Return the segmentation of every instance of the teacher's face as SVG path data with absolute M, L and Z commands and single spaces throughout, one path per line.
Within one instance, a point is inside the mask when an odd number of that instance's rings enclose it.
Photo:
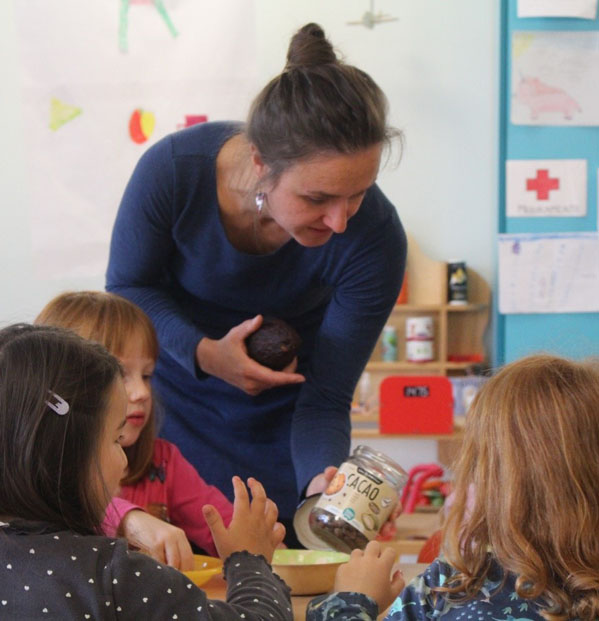
M 299 162 L 284 171 L 275 186 L 267 190 L 267 213 L 281 229 L 303 246 L 312 247 L 324 245 L 335 233 L 339 234 L 345 231 L 348 220 L 356 214 L 368 188 L 374 184 L 379 170 L 382 148 L 381 143 L 352 154 L 324 153 Z M 254 160 L 260 177 L 268 173 L 268 167 L 260 162 L 260 158 L 255 153 Z

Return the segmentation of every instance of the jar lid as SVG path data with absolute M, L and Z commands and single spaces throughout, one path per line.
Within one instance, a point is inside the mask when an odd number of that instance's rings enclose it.
M 315 494 L 308 497 L 299 504 L 293 518 L 293 525 L 297 538 L 302 545 L 311 550 L 332 550 L 334 549 L 317 536 L 311 529 L 309 523 L 309 519 L 312 509 L 319 499 L 322 494 Z

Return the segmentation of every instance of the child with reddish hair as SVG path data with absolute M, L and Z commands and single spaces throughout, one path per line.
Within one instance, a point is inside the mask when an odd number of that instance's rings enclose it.
M 594 620 L 599 618 L 599 442 L 599 361 L 575 361 L 549 355 L 535 355 L 513 362 L 497 372 L 478 392 L 467 414 L 464 441 L 453 469 L 455 496 L 445 520 L 440 557 L 402 591 L 389 610 L 387 621 L 418 619 L 485 619 L 531 621 Z M 364 552 L 355 549 L 349 562 L 338 570 L 335 592 L 310 603 L 307 621 L 331 621 L 335 619 L 374 619 L 390 602 L 399 583 L 388 579 L 394 555 L 381 551 L 379 542 L 370 542 Z
M 175 445 L 156 436 L 156 420 L 150 381 L 158 355 L 159 346 L 153 325 L 145 313 L 130 301 L 114 294 L 96 291 L 62 293 L 48 303 L 36 319 L 36 323 L 58 326 L 72 330 L 84 338 L 103 344 L 120 362 L 123 369 L 128 402 L 126 423 L 123 429 L 121 443 L 128 458 L 128 470 L 121 482 L 119 494 L 108 507 L 103 526 L 107 535 L 122 534 L 134 545 L 147 551 L 159 560 L 177 568 L 190 569 L 193 565 L 192 551 L 188 539 L 194 544 L 197 550 L 216 555 L 213 539 L 202 513 L 202 506 L 208 503 L 217 507 L 227 525 L 232 517 L 232 504 L 218 489 L 207 484 L 184 458 Z

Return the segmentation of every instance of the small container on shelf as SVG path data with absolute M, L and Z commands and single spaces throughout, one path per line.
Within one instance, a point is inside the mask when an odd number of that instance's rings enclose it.
M 374 388 L 372 380 L 372 374 L 368 371 L 364 371 L 362 374 L 358 383 L 356 398 L 352 406 L 352 414 L 367 415 L 375 411 L 378 406 L 378 396 Z
M 419 363 L 430 362 L 434 361 L 433 344 L 433 340 L 408 340 L 406 343 L 406 360 L 409 362 Z
M 466 262 L 460 260 L 452 260 L 448 262 L 448 303 L 452 305 L 466 305 L 468 302 L 468 288 Z
M 363 372 L 359 382 L 359 406 L 363 409 L 367 409 L 370 401 L 372 397 L 372 389 L 371 376 L 368 371 Z
M 398 298 L 396 302 L 397 305 L 406 304 L 408 303 L 408 274 L 407 269 L 404 274 L 404 277 Z
M 406 317 L 406 360 L 409 362 L 430 362 L 434 360 L 434 356 L 433 337 L 434 337 L 433 318 L 429 316 Z
M 430 340 L 434 337 L 433 318 L 430 316 L 418 316 L 416 317 L 410 317 L 406 318 L 406 338 L 412 340 Z
M 472 402 L 478 391 L 489 378 L 481 375 L 467 375 L 465 376 L 451 377 L 450 380 L 452 385 L 452 389 L 454 405 L 454 415 L 459 416 L 465 416 Z
M 398 341 L 397 328 L 392 325 L 387 325 L 383 328 L 382 337 L 382 357 L 383 361 L 389 361 L 387 362 L 397 361 L 398 355 L 398 351 L 397 347 Z

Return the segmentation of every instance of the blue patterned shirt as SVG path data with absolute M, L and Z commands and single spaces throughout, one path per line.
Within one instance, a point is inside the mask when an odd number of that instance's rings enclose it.
M 503 573 L 497 564 L 490 573 L 477 597 L 466 602 L 459 603 L 452 601 L 445 594 L 432 591 L 435 587 L 443 586 L 455 571 L 449 564 L 441 559 L 437 559 L 419 576 L 410 582 L 391 606 L 384 621 L 444 619 L 459 621 L 542 621 L 538 605 L 534 602 L 520 598 L 515 591 L 515 576 L 510 573 L 501 589 Z M 362 620 L 369 621 L 377 618 L 378 607 L 372 599 L 360 593 L 334 593 L 316 598 L 309 603 L 306 617 L 307 621 L 337 621 Z

